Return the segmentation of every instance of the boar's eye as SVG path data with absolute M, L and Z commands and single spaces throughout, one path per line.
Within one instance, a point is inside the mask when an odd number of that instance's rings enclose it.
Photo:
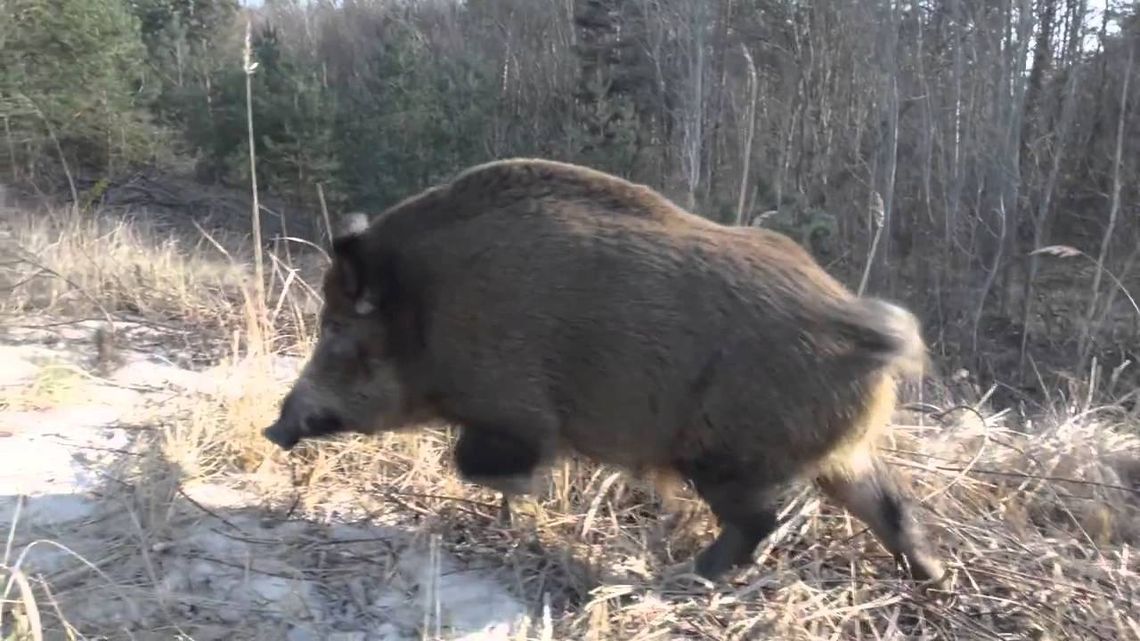
M 346 328 L 339 325 L 330 325 L 323 329 L 321 339 L 321 350 L 341 368 L 346 372 L 351 371 L 363 376 L 367 370 L 371 351 L 368 346 L 368 336 L 359 334 L 360 328 Z
M 339 417 L 330 413 L 322 413 L 308 418 L 305 423 L 305 427 L 311 436 L 319 436 L 336 433 L 343 429 L 343 424 Z
M 356 315 L 362 317 L 372 315 L 376 310 L 376 305 L 372 302 L 370 294 L 366 289 L 359 298 L 354 301 L 353 310 Z
M 358 342 L 349 334 L 338 332 L 329 332 L 323 340 L 327 340 L 329 353 L 334 357 L 338 359 L 356 359 L 359 355 L 359 347 Z

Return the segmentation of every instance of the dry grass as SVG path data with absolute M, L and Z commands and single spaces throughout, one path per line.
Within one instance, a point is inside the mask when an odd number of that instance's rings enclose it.
M 27 387 L 7 387 L 0 389 L 0 410 L 28 411 L 41 410 L 67 404 L 83 393 L 82 376 L 72 368 L 58 365 L 48 365 L 41 368 Z
M 16 287 L 5 301 L 3 311 L 10 313 L 46 309 L 70 314 L 113 313 L 135 313 L 158 320 L 178 317 L 191 323 L 223 320 L 218 315 L 232 310 L 241 274 L 223 262 L 203 258 L 200 248 L 184 246 L 174 238 L 157 239 L 150 236 L 145 225 L 98 214 L 81 215 L 66 211 L 48 210 L 8 219 L 10 233 L 19 250 L 12 261 L 24 261 L 22 265 L 10 265 L 9 274 L 18 276 L 23 286 Z
M 308 523 L 361 519 L 410 532 L 412 541 L 435 540 L 467 565 L 500 569 L 510 589 L 530 606 L 533 620 L 517 638 L 600 639 L 1122 639 L 1140 639 L 1140 564 L 1133 548 L 1140 539 L 1140 440 L 1137 429 L 1107 408 L 1080 411 L 1059 406 L 1056 416 L 1026 432 L 1005 428 L 1002 414 L 961 408 L 937 420 L 903 412 L 885 453 L 923 501 L 922 516 L 953 570 L 951 593 L 934 599 L 920 597 L 858 523 L 808 490 L 790 497 L 783 514 L 789 519 L 758 553 L 756 565 L 726 585 L 712 587 L 665 576 L 708 541 L 715 528 L 703 506 L 685 500 L 686 518 L 668 520 L 649 489 L 587 462 L 570 461 L 551 472 L 545 493 L 516 511 L 522 518 L 510 532 L 495 527 L 494 494 L 458 481 L 449 466 L 449 434 L 443 429 L 305 444 L 287 456 L 273 449 L 257 434 L 272 416 L 283 390 L 280 355 L 305 353 L 312 305 L 302 274 L 274 258 L 273 284 L 264 316 L 247 300 L 248 269 L 232 260 L 241 254 L 236 244 L 194 245 L 157 239 L 136 224 L 101 217 L 27 216 L 7 212 L 8 240 L 20 258 L 2 263 L 0 285 L 11 288 L 0 308 L 16 324 L 33 312 L 63 319 L 82 317 L 134 318 L 195 329 L 202 340 L 190 347 L 217 354 L 219 388 L 200 396 L 173 401 L 117 469 L 97 517 L 104 539 L 93 549 L 75 550 L 87 560 L 47 577 L 26 576 L 20 555 L 53 545 L 50 535 L 35 543 L 10 535 L 0 565 L 0 637 L 5 641 L 46 638 L 282 638 L 281 620 L 300 615 L 285 606 L 248 603 L 234 616 L 234 604 L 197 600 L 160 579 L 164 554 L 194 522 L 209 521 L 235 539 L 254 529 L 237 508 L 223 512 L 192 498 L 192 488 L 204 482 L 227 484 L 264 514 L 309 518 Z M 399 557 L 399 550 L 384 542 L 338 543 L 318 525 L 288 536 L 256 530 L 277 564 L 269 573 L 306 578 L 328 592 L 351 592 L 352 581 Z M 97 597 L 105 608 L 118 608 L 132 621 L 130 634 L 84 627 L 82 603 Z M 28 408 L 60 403 L 76 390 L 45 374 L 41 385 L 19 397 Z M 424 638 L 431 638 L 435 623 L 428 607 Z

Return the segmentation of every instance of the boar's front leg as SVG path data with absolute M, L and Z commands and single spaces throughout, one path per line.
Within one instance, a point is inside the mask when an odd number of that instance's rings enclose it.
M 502 496 L 499 517 L 500 524 L 509 525 L 513 519 L 509 500 L 512 496 L 529 494 L 533 491 L 535 471 L 544 459 L 541 444 L 528 442 L 525 438 L 500 430 L 468 426 L 462 428 L 454 450 L 454 458 L 460 475 L 470 482 L 485 486 L 500 492 Z

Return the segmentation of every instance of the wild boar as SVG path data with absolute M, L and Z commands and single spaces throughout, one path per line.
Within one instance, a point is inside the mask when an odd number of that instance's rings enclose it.
M 343 432 L 374 433 L 443 420 L 461 428 L 453 454 L 462 476 L 510 495 L 528 491 L 537 471 L 570 452 L 634 472 L 650 472 L 687 481 L 718 518 L 720 533 L 695 559 L 695 572 L 712 581 L 749 560 L 776 525 L 776 495 L 792 483 L 810 480 L 869 527 L 886 548 L 920 580 L 937 583 L 944 573 L 897 482 L 877 460 L 873 447 L 895 408 L 897 380 L 923 371 L 927 353 L 916 317 L 892 302 L 856 297 L 790 238 L 763 228 L 724 226 L 686 211 L 652 189 L 589 168 L 545 160 L 513 159 L 477 165 L 382 212 L 370 222 L 358 214 L 332 244 L 332 263 L 324 277 L 319 341 L 264 437 L 286 450 L 306 438 Z

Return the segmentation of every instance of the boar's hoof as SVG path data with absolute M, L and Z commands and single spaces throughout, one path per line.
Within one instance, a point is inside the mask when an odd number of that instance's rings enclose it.
M 513 515 L 510 503 L 510 496 L 506 494 L 503 494 L 501 500 L 497 522 L 502 528 L 510 527 L 513 523 Z
M 752 562 L 752 553 L 755 546 L 748 546 L 741 534 L 734 529 L 728 527 L 708 546 L 697 555 L 694 567 L 696 574 L 711 582 L 716 582 L 730 571 Z
M 909 572 L 910 577 L 919 583 L 918 589 L 921 593 L 931 589 L 940 590 L 944 588 L 949 578 L 949 570 L 939 562 L 926 554 L 915 553 L 915 557 L 896 556 L 896 562 Z

